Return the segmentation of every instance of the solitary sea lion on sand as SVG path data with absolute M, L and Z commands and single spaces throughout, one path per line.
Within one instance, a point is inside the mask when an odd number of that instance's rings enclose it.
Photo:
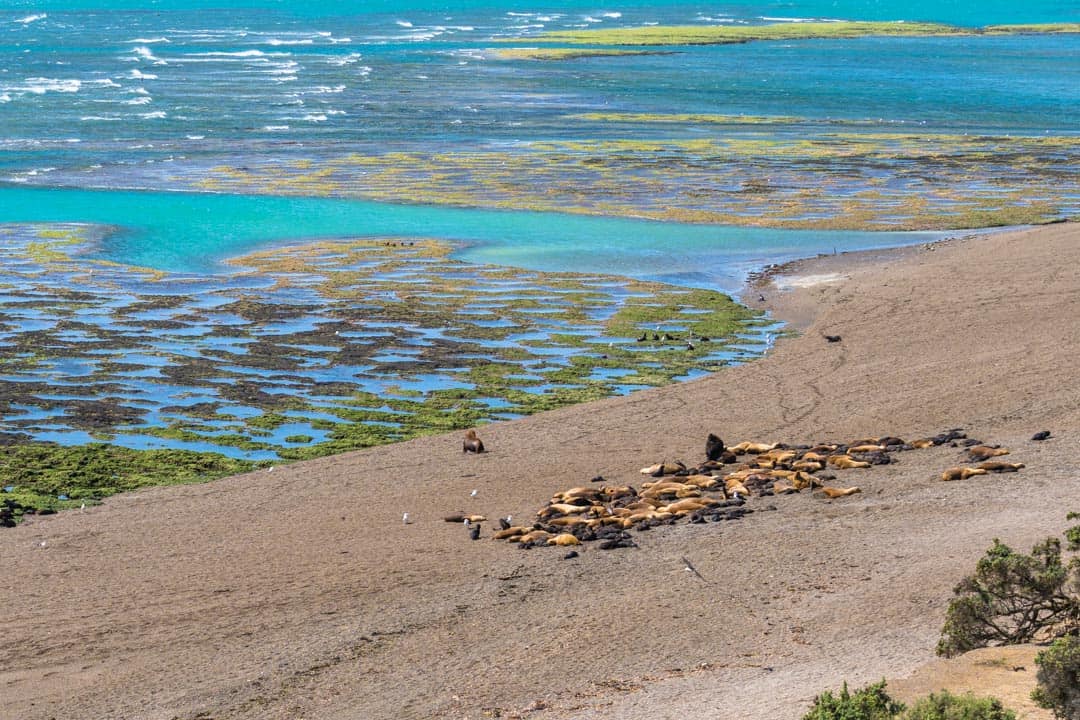
M 946 481 L 963 480 L 976 475 L 983 475 L 987 474 L 987 470 L 981 468 L 963 467 L 955 467 L 944 470 L 941 476 L 942 481 Z
M 999 461 L 987 461 L 979 464 L 977 467 L 986 471 L 996 473 L 1011 472 L 1015 472 L 1024 467 L 1024 463 L 1011 463 Z
M 842 338 L 838 335 L 824 335 L 824 337 L 829 343 L 833 343 L 840 342 Z
M 444 521 L 452 523 L 463 523 L 467 521 L 469 523 L 478 523 L 486 520 L 486 516 L 475 514 L 457 513 L 443 517 Z
M 478 437 L 476 432 L 473 428 L 466 431 L 463 443 L 463 452 L 481 453 L 485 452 L 484 444 Z
M 820 492 L 827 496 L 829 499 L 848 496 L 853 494 L 860 493 L 861 489 L 857 486 L 842 489 L 833 487 L 826 486 L 820 488 Z
M 1043 430 L 1034 434 L 1031 439 L 1033 441 L 1042 441 L 1047 439 L 1051 436 L 1051 432 L 1047 430 Z

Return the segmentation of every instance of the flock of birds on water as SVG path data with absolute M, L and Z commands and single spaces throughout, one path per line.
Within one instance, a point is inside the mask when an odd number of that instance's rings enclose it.
M 821 443 L 810 446 L 746 441 L 728 447 L 719 436 L 709 433 L 705 446 L 705 461 L 695 466 L 665 461 L 639 469 L 647 479 L 638 487 L 612 484 L 597 475 L 588 484 L 557 492 L 530 523 L 513 524 L 510 516 L 498 519 L 499 527 L 489 537 L 514 543 L 523 549 L 545 546 L 572 548 L 586 542 L 598 542 L 600 550 L 637 547 L 629 530 L 641 531 L 686 519 L 695 524 L 735 520 L 755 511 L 747 505 L 747 498 L 785 495 L 810 490 L 815 496 L 830 500 L 861 493 L 860 486 L 838 484 L 835 471 L 863 470 L 893 462 L 892 453 L 944 445 L 963 448 L 968 463 L 943 470 L 941 481 L 963 480 L 973 476 L 1020 471 L 1025 465 L 996 459 L 1009 453 L 1009 449 L 972 439 L 961 429 L 952 429 L 934 436 L 908 441 L 892 436 L 867 438 L 849 443 Z M 464 524 L 472 540 L 480 540 L 486 515 L 460 512 L 443 517 L 446 522 Z M 486 450 L 475 430 L 467 430 L 462 447 L 465 453 L 482 453 Z M 1040 431 L 1032 437 L 1033 442 L 1049 439 L 1050 431 Z M 564 557 L 578 557 L 577 550 L 572 549 Z M 763 510 L 776 510 L 775 505 L 766 505 Z M 403 522 L 411 522 L 406 512 Z

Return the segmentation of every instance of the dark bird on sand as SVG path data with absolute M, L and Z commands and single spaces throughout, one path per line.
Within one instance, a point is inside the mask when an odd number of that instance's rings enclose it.
M 470 526 L 470 532 L 469 536 L 471 540 L 479 540 L 480 536 L 481 525 L 479 523 L 475 523 Z

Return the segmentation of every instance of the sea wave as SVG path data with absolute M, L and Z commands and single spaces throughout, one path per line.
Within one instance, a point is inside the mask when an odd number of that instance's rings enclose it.
M 14 22 L 25 26 L 43 19 L 47 19 L 48 15 L 44 13 L 33 14 L 14 20 Z
M 6 91 L 28 93 L 36 95 L 43 95 L 48 92 L 78 93 L 82 86 L 82 81 L 77 79 L 59 79 L 39 77 L 33 77 L 25 79 L 25 84 L 12 86 L 3 89 Z

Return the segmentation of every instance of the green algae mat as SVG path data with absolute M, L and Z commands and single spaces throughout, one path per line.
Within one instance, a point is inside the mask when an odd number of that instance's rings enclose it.
M 450 258 L 450 244 L 421 238 L 335 239 L 284 246 L 232 259 L 230 271 L 208 276 L 178 275 L 87 260 L 78 254 L 103 231 L 90 225 L 0 225 L 1 255 L 9 272 L 0 286 L 0 383 L 5 452 L 0 464 L 0 500 L 14 519 L 27 510 L 60 510 L 144 485 L 205 480 L 276 462 L 316 457 L 519 416 L 698 375 L 760 355 L 778 331 L 776 325 L 720 293 L 596 274 L 548 273 L 463 263 Z

